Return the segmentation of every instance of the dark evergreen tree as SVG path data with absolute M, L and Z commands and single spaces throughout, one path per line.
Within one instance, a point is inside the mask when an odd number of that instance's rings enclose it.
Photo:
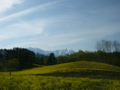
M 54 55 L 54 53 L 50 53 L 48 60 L 49 58 L 49 64 L 52 65 L 56 63 L 56 59 Z

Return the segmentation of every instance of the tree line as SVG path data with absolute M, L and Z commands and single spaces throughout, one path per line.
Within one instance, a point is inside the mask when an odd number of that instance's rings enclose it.
M 117 41 L 101 40 L 102 41 L 98 41 L 95 46 L 95 47 L 97 51 L 92 52 L 90 51 L 86 51 L 88 50 L 84 51 L 80 50 L 78 52 L 68 55 L 70 54 L 68 54 L 64 56 L 59 56 L 56 58 L 54 57 L 54 53 L 52 53 L 48 56 L 46 56 L 42 54 L 36 54 L 36 64 L 47 65 L 59 64 L 64 63 L 79 61 L 89 61 L 100 62 L 114 65 L 119 66 L 120 66 L 120 43 Z
M 33 64 L 47 65 L 51 65 L 65 63 L 79 61 L 89 61 L 100 62 L 114 65 L 119 66 L 120 66 L 120 43 L 117 41 L 101 40 L 96 43 L 95 48 L 98 50 L 93 52 L 89 51 L 85 51 L 79 50 L 78 52 L 68 55 L 70 54 L 68 54 L 64 56 L 58 56 L 57 59 L 54 55 L 54 53 L 50 53 L 50 54 L 51 55 L 47 56 L 43 54 L 39 54 L 39 53 L 36 54 L 32 51 L 27 50 L 29 49 L 22 48 L 18 48 L 18 47 L 11 49 L 0 49 L 0 70 L 5 69 L 21 69 L 26 68 L 33 67 Z
M 43 54 L 38 54 L 40 53 L 35 54 L 34 52 L 24 48 L 20 48 L 16 47 L 17 48 L 9 49 L 0 49 L 0 71 L 5 69 L 6 70 L 17 70 L 21 69 L 30 68 L 34 66 L 33 64 L 47 65 L 51 65 L 56 64 L 56 59 L 54 55 L 54 53 L 52 53 L 48 56 L 47 56 Z
M 119 66 L 120 66 L 120 43 L 117 41 L 110 41 L 106 40 L 102 40 L 97 42 L 95 48 L 98 50 L 93 52 L 89 51 L 84 51 L 80 50 L 77 52 L 73 54 L 64 56 L 58 56 L 57 61 L 58 64 L 63 63 L 78 61 L 89 61 L 100 62 L 114 65 Z

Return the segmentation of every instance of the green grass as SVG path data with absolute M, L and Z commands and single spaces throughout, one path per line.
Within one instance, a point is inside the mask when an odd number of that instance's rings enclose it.
M 94 62 L 80 61 L 76 62 L 73 62 L 61 64 L 49 66 L 35 67 L 36 68 L 22 70 L 22 71 L 13 72 L 11 73 L 16 75 L 20 74 L 18 75 L 23 74 L 21 75 L 26 74 L 44 74 L 54 72 L 62 70 L 61 71 L 67 70 L 66 71 L 68 70 L 69 71 L 74 69 L 79 70 L 77 69 L 81 70 L 79 69 L 84 70 L 82 69 L 88 70 L 86 69 L 93 70 L 103 70 L 110 71 L 119 72 L 120 71 L 120 67 L 115 66 L 107 64 Z
M 0 72 L 0 90 L 120 90 L 120 67 L 115 66 L 107 64 L 99 63 L 95 62 L 79 61 L 78 62 L 74 62 L 61 64 L 49 66 L 38 66 L 37 64 L 37 67 L 31 69 L 27 69 L 20 71 L 12 72 L 12 74 L 10 77 L 9 72 Z

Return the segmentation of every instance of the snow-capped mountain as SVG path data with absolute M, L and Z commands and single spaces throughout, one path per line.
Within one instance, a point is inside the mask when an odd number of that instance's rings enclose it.
M 67 54 L 72 54 L 76 52 L 70 49 L 65 49 L 52 51 L 47 51 L 41 50 L 43 49 L 29 47 L 29 48 L 26 49 L 33 51 L 35 53 L 43 54 L 48 56 L 50 53 L 55 53 L 53 54 L 57 57 L 58 56 L 64 55 L 63 56 Z

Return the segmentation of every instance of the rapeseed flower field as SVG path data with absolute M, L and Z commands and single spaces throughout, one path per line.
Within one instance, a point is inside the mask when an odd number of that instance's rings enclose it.
M 78 61 L 80 62 L 74 62 L 61 64 L 49 66 L 38 67 L 30 69 L 23 70 L 21 71 L 11 72 L 11 74 L 10 76 L 10 72 L 0 72 L 0 90 L 120 90 L 120 75 L 119 77 L 120 71 L 120 67 L 115 66 L 107 64 L 92 62 L 82 61 Z
M 14 76 L 14 75 L 12 76 L 8 76 L 0 77 L 0 90 L 120 90 L 120 81 L 118 80 L 99 79 L 80 78 L 76 77 L 60 77 L 44 76 L 27 75 L 22 75 L 18 76 L 20 75 Z

